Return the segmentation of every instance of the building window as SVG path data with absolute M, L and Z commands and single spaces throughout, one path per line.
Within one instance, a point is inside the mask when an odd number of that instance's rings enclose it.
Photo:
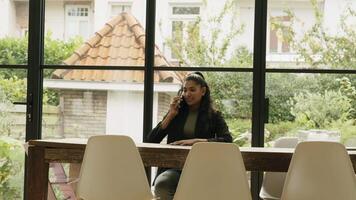
M 290 43 L 288 40 L 288 36 L 289 32 L 287 28 L 290 22 L 290 17 L 286 16 L 283 16 L 279 17 L 271 17 L 270 20 L 269 41 L 269 52 L 272 53 L 290 53 L 291 51 Z
M 67 14 L 69 16 L 88 16 L 88 12 L 89 8 L 85 7 L 70 7 L 69 9 L 68 7 Z
M 172 9 L 172 14 L 175 15 L 199 15 L 200 13 L 200 7 L 188 7 L 174 6 Z
M 90 26 L 89 21 L 90 14 L 89 10 L 89 6 L 85 5 L 66 5 L 65 14 L 66 12 L 65 25 L 65 39 L 69 39 L 76 36 L 80 36 L 86 39 L 87 38 L 89 37 Z
M 131 10 L 131 4 L 129 3 L 111 3 L 110 6 L 110 18 L 116 17 L 118 15 L 124 12 L 130 12 Z
M 172 5 L 171 8 L 171 37 L 173 40 L 178 42 L 182 40 L 187 40 L 191 37 L 190 32 L 191 28 L 197 24 L 195 23 L 200 15 L 201 6 L 197 5 Z M 171 50 L 171 57 L 172 59 L 176 59 L 179 57 L 173 52 L 175 51 Z M 199 31 L 199 27 L 195 27 L 193 28 L 198 29 L 198 33 Z M 179 44 L 176 45 L 178 49 L 179 48 Z

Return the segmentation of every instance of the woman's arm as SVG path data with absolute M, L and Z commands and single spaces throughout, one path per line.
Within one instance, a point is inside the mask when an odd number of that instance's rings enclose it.
M 208 139 L 209 142 L 227 142 L 231 143 L 232 141 L 232 137 L 228 127 L 221 113 L 220 112 L 216 112 L 213 116 L 212 123 L 214 123 L 216 137 Z
M 168 133 L 169 132 L 165 129 L 162 129 L 161 126 L 162 122 L 161 122 L 159 123 L 158 123 L 156 127 L 149 133 L 147 137 L 147 141 L 153 143 L 160 143 L 163 139 Z
M 163 139 L 168 133 L 167 129 L 172 120 L 178 115 L 179 111 L 179 104 L 181 100 L 181 97 L 177 96 L 175 97 L 174 97 L 170 105 L 170 109 L 166 115 L 160 123 L 148 134 L 147 138 L 148 142 L 156 143 L 160 143 Z

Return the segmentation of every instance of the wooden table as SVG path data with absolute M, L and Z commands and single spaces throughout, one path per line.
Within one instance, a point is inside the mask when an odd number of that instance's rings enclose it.
M 74 163 L 81 163 L 83 157 L 87 139 L 53 139 L 51 140 L 35 140 L 29 141 L 28 152 L 28 159 L 26 187 L 26 195 L 28 200 L 43 200 L 47 199 L 47 195 L 49 163 L 51 162 Z M 242 154 L 246 169 L 249 171 L 262 171 L 285 172 L 288 170 L 289 165 L 294 149 L 278 148 L 247 148 L 242 147 L 240 150 Z M 189 151 L 191 147 L 166 145 L 162 144 L 156 144 L 142 143 L 137 145 L 139 151 L 145 166 L 148 167 L 154 166 L 159 167 L 163 167 L 182 168 Z M 356 168 L 356 151 L 349 151 L 349 154 L 355 170 Z

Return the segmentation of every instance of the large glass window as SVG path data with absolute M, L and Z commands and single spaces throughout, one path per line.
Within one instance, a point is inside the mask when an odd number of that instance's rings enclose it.
M 26 134 L 26 112 L 27 78 L 27 67 L 28 33 L 29 5 L 28 1 L 0 1 L 0 57 L 0 175 L 0 199 L 11 199 L 18 200 L 23 199 L 24 171 L 25 152 L 23 147 Z
M 203 72 L 210 89 L 213 106 L 216 110 L 221 112 L 228 126 L 233 138 L 233 141 L 240 146 L 251 146 L 251 136 L 252 138 L 251 129 L 252 107 L 252 73 L 230 72 Z M 154 92 L 154 102 L 153 106 L 154 110 L 153 123 L 155 127 L 158 122 L 162 120 L 169 110 L 169 107 L 172 100 L 177 94 L 182 85 L 181 78 L 191 72 L 173 71 L 155 71 L 156 74 L 161 74 L 162 78 L 164 75 L 168 81 L 163 81 L 160 83 L 155 83 Z M 221 88 L 230 88 L 230 90 L 226 90 Z
M 29 5 L 28 1 L 0 1 L 0 10 L 1 14 L 0 25 L 0 65 L 22 65 L 27 64 L 27 53 L 28 39 L 27 35 L 28 31 L 28 25 Z
M 254 77 L 266 75 L 266 84 L 259 84 L 259 80 L 252 81 L 253 73 L 265 70 L 253 69 L 253 48 L 261 45 L 254 42 L 255 1 L 219 0 L 156 0 L 155 36 L 154 61 L 154 74 L 154 83 L 153 100 L 152 107 L 152 126 L 156 125 L 167 112 L 171 98 L 176 95 L 180 86 L 181 76 L 188 72 L 179 71 L 179 67 L 188 67 L 184 70 L 199 71 L 200 66 L 210 86 L 215 107 L 222 112 L 233 136 L 234 142 L 240 146 L 250 146 L 252 134 L 252 87 L 256 93 L 266 91 L 266 96 L 269 100 L 269 123 L 265 124 L 264 138 L 266 147 L 272 146 L 277 139 L 286 136 L 297 137 L 299 141 L 312 140 L 324 140 L 339 141 L 347 146 L 356 147 L 355 108 L 355 31 L 355 19 L 356 3 L 349 1 L 302 0 L 281 1 L 277 0 L 268 0 L 266 41 L 259 37 L 266 46 L 266 60 L 267 74 L 258 74 Z M 50 0 L 45 2 L 44 34 L 44 58 L 40 57 L 44 70 L 42 120 L 42 138 L 87 138 L 92 135 L 109 134 L 122 134 L 130 136 L 137 142 L 142 142 L 143 129 L 145 45 L 145 40 L 153 38 L 145 35 L 146 25 L 146 1 L 131 0 L 71 1 L 56 1 Z M 19 178 L 23 164 L 21 151 L 12 151 L 19 148 L 24 140 L 26 107 L 22 103 L 13 105 L 13 102 L 26 102 L 26 75 L 27 61 L 28 1 L 0 1 L 0 10 L 2 14 L 0 21 L 0 109 L 1 149 L 11 149 L 3 154 L 12 166 L 6 166 L 11 170 L 9 181 L 1 185 L 6 196 L 0 199 L 21 199 L 23 180 Z M 58 165 L 51 163 L 50 178 L 56 178 L 56 173 L 78 175 L 79 165 Z M 69 198 L 65 188 L 53 187 L 49 194 L 61 199 Z M 257 111 L 254 119 L 263 117 L 263 111 Z M 254 123 L 254 130 L 261 128 L 262 124 Z M 253 178 L 252 187 L 256 188 L 258 180 Z M 263 24 L 261 15 L 256 24 Z M 164 67 L 176 67 L 170 72 Z M 33 41 L 35 46 L 40 45 L 41 41 Z M 326 73 L 323 69 L 337 69 Z M 254 198 L 258 191 L 253 188 Z M 258 132 L 253 137 L 260 137 Z
M 137 1 L 130 3 L 122 3 L 114 1 L 101 1 L 99 4 L 92 1 L 77 3 L 78 2 L 46 1 L 45 16 L 45 56 L 44 54 L 45 64 L 52 65 L 85 65 L 116 66 L 144 66 L 145 34 L 145 2 Z
M 300 141 L 321 140 L 341 142 L 347 146 L 356 146 L 355 108 L 356 104 L 356 76 L 344 74 L 305 74 L 273 73 L 266 76 L 266 97 L 269 98 L 269 122 L 266 126 L 265 139 L 266 146 L 271 146 L 275 140 L 281 137 L 297 137 Z
M 280 1 L 270 1 L 268 5 L 267 40 L 267 58 L 266 63 L 268 68 L 289 68 L 308 69 L 312 68 L 325 69 L 356 69 L 354 52 L 355 34 L 356 30 L 355 21 L 356 4 L 352 3 L 320 0 L 309 0 L 307 1 L 285 1 L 281 3 Z
M 26 79 L 23 75 L 28 70 L 23 70 L 6 68 L 2 68 L 0 71 L 0 150 L 1 148 L 0 157 L 0 171 L 1 175 L 0 188 L 0 199 L 9 199 L 20 200 L 23 196 L 24 174 L 24 162 L 25 154 L 24 147 L 26 123 L 26 98 L 27 84 Z
M 53 72 L 50 77 L 44 80 L 44 92 L 42 134 L 44 138 L 87 138 L 93 135 L 118 134 L 127 135 L 133 138 L 135 142 L 142 143 L 143 127 L 143 87 L 144 71 L 114 70 L 80 70 L 72 69 L 64 70 L 58 69 Z
M 238 1 L 227 0 L 218 2 L 213 0 L 203 1 L 191 1 L 187 2 L 175 1 L 170 2 L 158 0 L 157 3 L 159 10 L 165 9 L 169 12 L 156 12 L 156 44 L 161 52 L 167 60 L 169 65 L 163 65 L 157 59 L 154 66 L 174 66 L 197 67 L 229 67 L 252 68 L 252 61 L 254 14 L 254 2 Z

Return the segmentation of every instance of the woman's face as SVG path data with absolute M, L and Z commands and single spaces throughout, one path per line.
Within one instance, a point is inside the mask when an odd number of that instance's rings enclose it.
M 195 82 L 196 81 L 189 80 L 185 82 L 183 86 L 183 97 L 185 101 L 188 105 L 190 107 L 199 106 L 203 96 L 204 96 L 206 91 L 206 87 L 203 87 Z

